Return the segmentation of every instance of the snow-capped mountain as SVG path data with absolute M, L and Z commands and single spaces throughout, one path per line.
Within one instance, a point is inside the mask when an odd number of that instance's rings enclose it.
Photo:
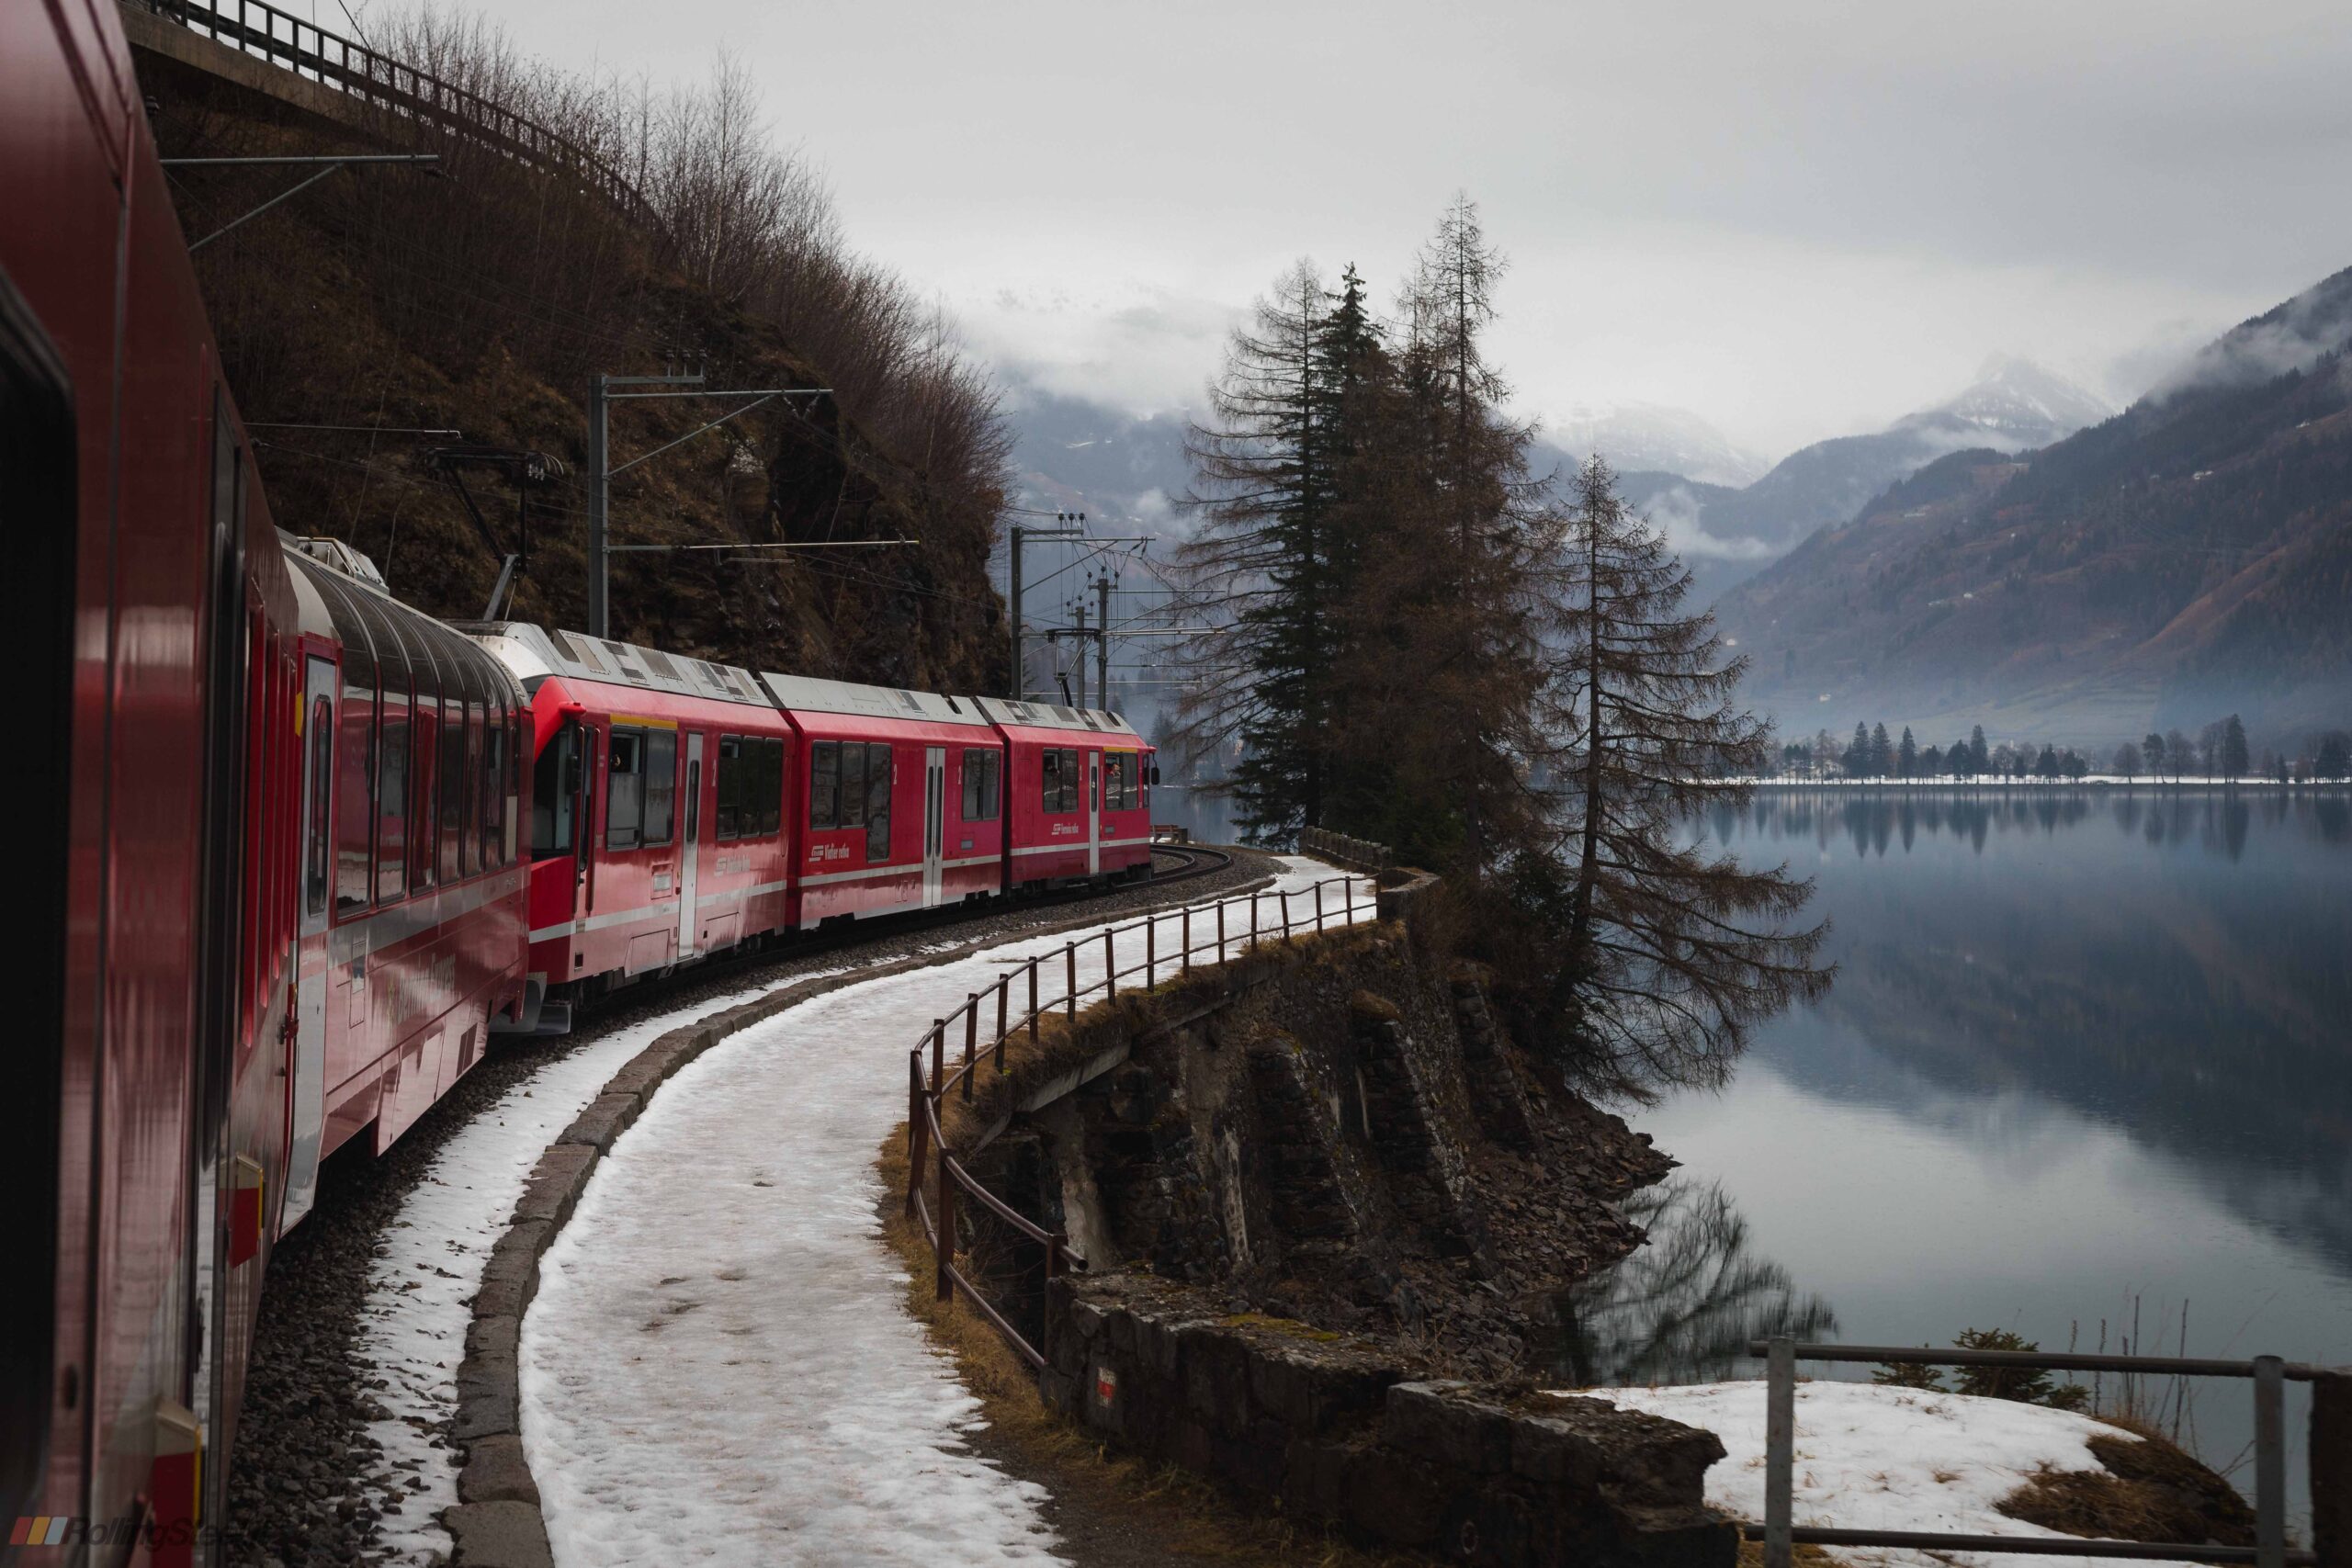
M 1637 402 L 1578 405 L 1543 422 L 1544 436 L 1556 447 L 1577 457 L 1598 452 L 1621 472 L 1653 472 L 1677 475 L 1705 484 L 1738 489 L 1760 478 L 1771 465 L 1740 447 L 1702 417 L 1685 409 Z
M 2118 411 L 2102 399 L 2028 359 L 1998 354 L 1986 361 L 1973 384 L 1955 397 L 1911 417 L 1905 423 L 1931 421 L 1938 415 L 1951 416 L 1984 434 L 1968 444 L 2008 451 L 2040 448 L 2110 417 Z

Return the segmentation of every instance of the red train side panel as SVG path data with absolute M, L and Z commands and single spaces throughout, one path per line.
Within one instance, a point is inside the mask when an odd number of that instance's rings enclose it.
M 975 702 L 1003 739 L 1008 754 L 1006 795 L 1011 838 L 1010 885 L 1015 887 L 1116 874 L 1140 874 L 1151 862 L 1149 801 L 1154 750 L 1115 713 L 983 697 Z

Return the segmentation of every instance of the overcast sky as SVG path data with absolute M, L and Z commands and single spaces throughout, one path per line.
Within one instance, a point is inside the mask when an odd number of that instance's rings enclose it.
M 1194 402 L 1233 316 L 1293 258 L 1358 264 L 1385 300 L 1452 193 L 1467 189 L 1511 261 L 1495 343 L 1529 414 L 1633 400 L 1687 406 L 1767 457 L 1938 400 L 1997 350 L 2031 356 L 2120 401 L 2147 384 L 2165 356 L 2352 263 L 2352 15 L 2344 0 L 2023 0 L 1572 5 L 1018 4 L 947 0 L 485 0 L 526 49 L 562 64 L 683 81 L 704 74 L 723 43 L 759 73 L 776 134 L 827 171 L 854 242 L 953 306 L 971 344 L 1004 369 L 1143 411 Z

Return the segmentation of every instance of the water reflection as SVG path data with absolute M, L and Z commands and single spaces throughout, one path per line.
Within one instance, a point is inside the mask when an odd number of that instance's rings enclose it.
M 1785 1269 L 1749 1251 L 1749 1229 L 1719 1182 L 1676 1177 L 1628 1198 L 1624 1212 L 1648 1231 L 1648 1240 L 1631 1256 L 1555 1299 L 1555 1331 L 1534 1348 L 1537 1372 L 1558 1387 L 1633 1386 L 1707 1382 L 1746 1374 L 1747 1342 L 1784 1332 L 1801 1339 L 1830 1337 L 1838 1327 L 1835 1314 L 1821 1298 L 1798 1293 Z
M 1812 858 L 1841 973 L 1824 1000 L 1762 1031 L 1756 1053 L 1813 1091 L 1901 1107 L 1930 1089 L 1974 1100 L 1996 1093 L 2045 1098 L 2188 1163 L 2244 1217 L 2352 1269 L 2352 804 L 2341 795 L 2289 797 L 2275 793 L 2057 791 L 2016 795 L 1813 794 L 1760 796 L 1747 812 L 1715 812 L 1706 829 L 1752 857 Z

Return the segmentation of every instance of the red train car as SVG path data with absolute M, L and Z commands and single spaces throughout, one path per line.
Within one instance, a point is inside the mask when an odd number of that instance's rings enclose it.
M 793 870 L 794 924 L 804 931 L 832 921 L 920 910 L 996 894 L 1002 889 L 1001 744 L 971 699 L 804 677 L 765 674 L 762 684 L 795 730 L 799 744 L 789 792 L 801 841 Z
M 530 920 L 525 1027 L 556 1028 L 571 995 L 596 992 L 790 927 L 788 879 L 793 832 L 785 783 L 796 761 L 797 739 L 749 671 L 520 623 L 469 626 L 481 645 L 519 680 L 530 697 Z M 566 999 L 548 1011 L 545 998 L 560 987 Z
M 113 6 L 0 5 L 0 489 L 11 521 L 6 623 L 19 654 L 17 725 L 52 823 L 19 846 L 34 893 L 13 963 L 23 1016 L 0 1116 L 0 1255 L 9 1258 L 0 1319 L 0 1518 L 55 1518 L 93 1560 L 187 1561 L 201 1489 L 218 1498 L 266 1238 L 288 1156 L 285 1088 L 294 929 L 300 637 L 295 595 L 228 395 Z
M 1006 873 L 1008 887 L 1027 887 L 1102 876 L 1144 874 L 1151 862 L 1149 794 L 1153 780 L 1153 750 L 1114 712 L 982 697 L 973 701 L 1001 737 L 1007 751 L 1006 796 L 1011 848 Z
M 283 1223 L 289 1225 L 308 1212 L 319 1158 L 371 1126 L 375 1154 L 384 1150 L 482 1056 L 494 1024 L 517 1021 L 523 1010 L 526 872 L 518 852 L 524 691 L 503 666 L 475 643 L 390 597 L 368 559 L 330 540 L 288 540 L 301 612 L 306 708 L 300 912 L 302 963 L 291 1096 L 293 1139 Z

